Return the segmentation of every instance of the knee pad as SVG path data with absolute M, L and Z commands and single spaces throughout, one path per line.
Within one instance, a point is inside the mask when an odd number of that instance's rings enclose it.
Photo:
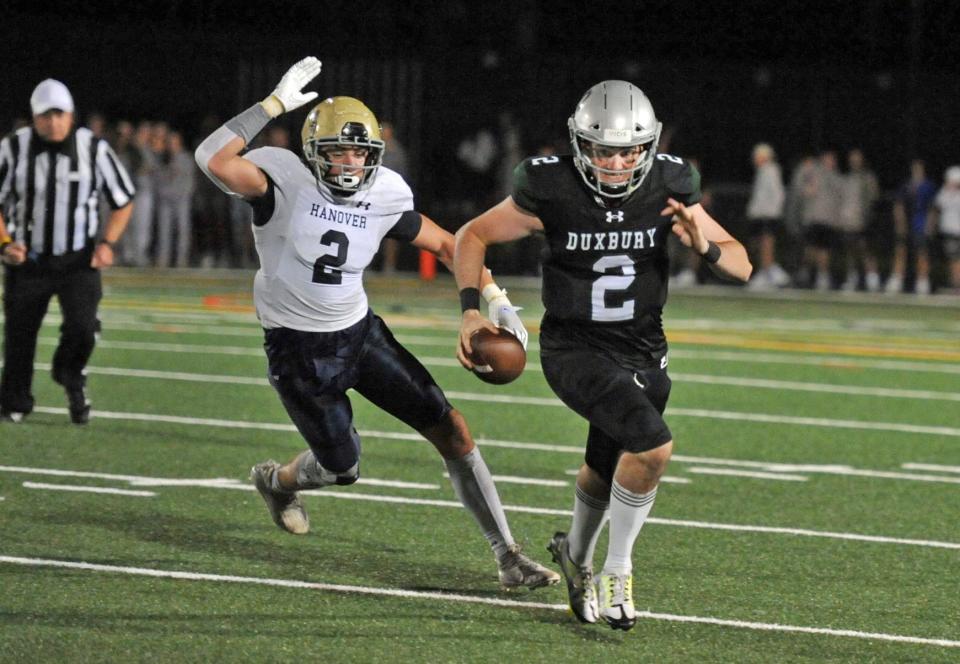
M 615 472 L 620 455 L 622 451 L 618 449 L 614 449 L 607 447 L 592 446 L 588 443 L 584 461 L 587 466 L 593 470 L 601 479 L 609 485 L 612 485 Z
M 295 461 L 297 468 L 297 483 L 299 489 L 309 489 L 320 488 L 334 484 L 344 486 L 355 483 L 359 478 L 359 461 L 346 470 L 338 473 L 324 468 L 317 460 L 312 450 L 306 450 L 299 455 Z
M 346 472 L 337 475 L 335 483 L 340 486 L 346 486 L 355 483 L 359 478 L 359 462 Z

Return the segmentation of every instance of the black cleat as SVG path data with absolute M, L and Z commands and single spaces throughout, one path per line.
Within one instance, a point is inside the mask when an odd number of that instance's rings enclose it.
M 70 419 L 74 424 L 83 425 L 88 423 L 90 418 L 91 403 L 87 396 L 83 387 L 74 389 L 66 389 L 69 407 Z

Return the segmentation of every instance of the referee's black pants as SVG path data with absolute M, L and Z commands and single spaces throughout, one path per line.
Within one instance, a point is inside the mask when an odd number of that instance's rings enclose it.
M 97 307 L 102 296 L 101 271 L 89 267 L 89 252 L 77 252 L 66 261 L 50 260 L 53 264 L 31 261 L 16 267 L 6 266 L 4 285 L 4 363 L 0 380 L 0 406 L 6 411 L 30 413 L 35 405 L 32 391 L 33 367 L 39 330 L 53 295 L 57 295 L 62 315 L 59 343 L 52 360 L 52 376 L 67 389 L 83 388 L 85 381 L 84 369 L 93 351 L 98 330 Z

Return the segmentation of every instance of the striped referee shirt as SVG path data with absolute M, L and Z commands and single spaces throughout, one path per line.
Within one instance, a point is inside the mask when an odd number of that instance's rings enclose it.
M 31 253 L 41 256 L 58 256 L 92 247 L 97 234 L 99 223 L 99 198 L 102 192 L 112 209 L 118 209 L 130 203 L 135 191 L 131 179 L 108 143 L 83 127 L 76 128 L 62 143 L 55 144 L 44 142 L 32 127 L 24 127 L 5 137 L 0 143 L 0 208 L 3 212 L 7 228 L 14 240 L 23 243 Z

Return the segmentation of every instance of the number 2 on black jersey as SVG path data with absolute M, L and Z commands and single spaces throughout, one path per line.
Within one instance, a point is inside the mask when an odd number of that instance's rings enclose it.
M 321 244 L 328 247 L 336 246 L 336 255 L 325 254 L 319 257 L 314 264 L 312 283 L 334 285 L 342 283 L 342 272 L 338 268 L 346 262 L 349 240 L 343 232 L 335 230 L 328 230 L 320 239 Z
M 603 256 L 593 264 L 593 271 L 604 274 L 593 281 L 591 296 L 591 319 L 597 321 L 623 321 L 630 320 L 634 317 L 635 309 L 635 303 L 634 299 L 628 299 L 617 307 L 611 307 L 606 305 L 606 295 L 608 291 L 626 291 L 634 280 L 636 274 L 634 261 L 627 255 L 620 254 L 616 255 Z

